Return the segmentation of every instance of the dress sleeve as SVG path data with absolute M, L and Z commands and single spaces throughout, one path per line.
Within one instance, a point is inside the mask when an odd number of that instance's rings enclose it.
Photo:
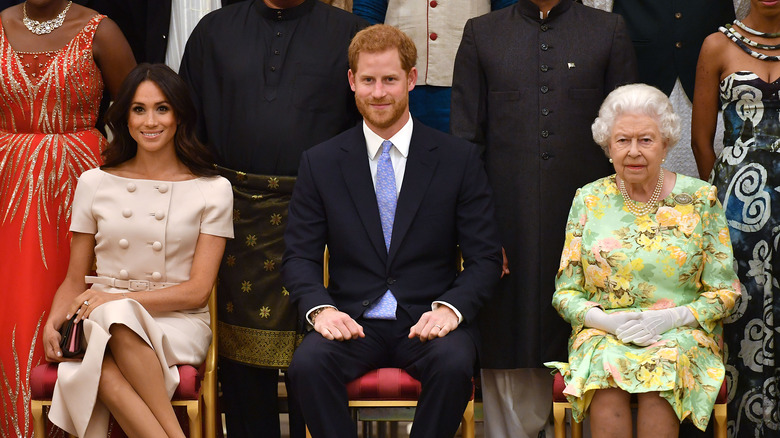
M 82 173 L 78 180 L 74 195 L 72 207 L 70 231 L 75 232 L 89 234 L 97 234 L 97 222 L 92 212 L 92 207 L 95 193 L 99 184 L 99 175 L 93 170 Z
M 207 188 L 204 192 L 206 197 L 206 207 L 203 213 L 200 230 L 201 233 L 228 238 L 234 238 L 232 214 L 233 212 L 233 197 L 231 184 L 228 180 L 222 177 L 215 177 L 206 183 Z
M 720 321 L 731 313 L 740 294 L 740 283 L 733 267 L 734 261 L 729 232 L 726 222 L 725 214 L 717 197 L 717 190 L 715 186 L 710 186 L 702 207 L 701 215 L 703 238 L 703 264 L 700 280 L 700 294 L 698 298 L 687 306 L 692 312 L 702 328 L 711 333 Z
M 589 300 L 589 294 L 585 289 L 585 278 L 582 261 L 583 257 L 582 238 L 588 218 L 588 210 L 580 188 L 576 193 L 567 221 L 565 241 L 558 272 L 556 276 L 556 289 L 553 295 L 553 305 L 559 314 L 572 325 L 574 332 L 579 332 L 583 328 L 586 312 L 593 307 L 598 307 L 597 303 Z

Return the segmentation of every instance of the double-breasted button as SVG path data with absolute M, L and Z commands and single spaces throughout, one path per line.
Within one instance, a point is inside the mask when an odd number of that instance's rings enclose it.
M 541 130 L 541 135 L 544 139 L 545 138 L 549 137 L 549 132 L 547 130 L 543 130 L 542 132 Z
M 280 55 L 280 51 L 277 49 L 274 50 L 274 55 Z
M 543 72 L 547 72 L 549 70 L 549 66 L 545 64 L 543 64 L 540 66 L 540 70 Z
M 545 116 L 549 115 L 550 111 L 548 108 L 543 108 L 541 109 L 541 113 L 544 117 Z
M 387 284 L 390 285 L 394 284 L 396 281 L 397 280 L 391 277 L 388 277 L 386 281 Z
M 126 208 L 122 210 L 122 213 L 123 217 L 128 218 L 130 218 L 132 215 L 132 210 L 128 208 Z
M 276 68 L 275 66 L 271 66 L 270 69 L 272 72 L 275 72 Z
M 126 239 L 120 239 L 118 243 L 119 247 L 123 249 L 127 249 L 129 246 L 129 241 Z
M 541 158 L 544 160 L 548 160 L 550 158 L 550 154 L 548 152 L 544 152 L 541 154 Z
M 129 274 L 127 270 L 123 269 L 119 271 L 119 278 L 125 280 L 129 278 Z
M 152 276 L 152 280 L 156 281 L 160 281 L 162 278 L 162 274 L 158 272 L 153 272 L 151 278 Z
M 158 241 L 154 241 L 152 245 L 153 250 L 158 251 L 160 251 L 162 248 L 162 243 Z
M 548 44 L 544 43 L 543 42 L 540 46 L 541 50 L 546 51 L 550 48 L 549 47 Z
M 545 32 L 549 30 L 549 26 L 547 24 L 543 24 L 542 26 L 541 24 L 541 29 L 544 33 Z
M 362 303 L 363 306 L 365 307 L 369 306 L 370 302 L 369 300 L 364 300 Z
M 157 210 L 154 214 L 155 219 L 157 220 L 161 220 L 165 218 L 165 211 L 161 210 Z
M 431 33 L 430 35 L 430 39 L 433 41 L 435 41 L 438 37 L 439 36 L 435 33 Z
M 127 191 L 131 193 L 135 191 L 136 189 L 137 188 L 135 183 L 129 182 L 126 187 Z
M 167 184 L 160 184 L 158 188 L 159 193 L 165 193 L 167 192 L 169 188 Z
M 545 85 L 541 86 L 540 89 L 541 93 L 547 93 L 549 90 L 549 88 Z
M 683 43 L 679 41 L 675 43 L 675 47 L 679 49 L 682 48 Z
M 682 17 L 682 13 L 680 12 L 676 12 L 674 15 L 676 19 L 681 19 Z
M 432 0 L 430 3 L 431 8 L 434 8 L 438 6 L 438 4 L 436 0 Z

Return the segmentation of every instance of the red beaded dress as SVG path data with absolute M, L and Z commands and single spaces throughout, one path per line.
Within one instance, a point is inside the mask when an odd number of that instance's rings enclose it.
M 0 437 L 31 437 L 29 375 L 31 369 L 44 361 L 41 337 L 52 299 L 67 270 L 70 239 L 68 233 L 72 199 L 78 177 L 83 171 L 100 165 L 100 154 L 107 141 L 95 128 L 103 87 L 101 72 L 93 60 L 92 45 L 94 34 L 103 16 L 97 15 L 64 47 L 58 51 L 31 53 L 15 51 L 10 45 L 0 24 L 0 188 L 0 344 L 0 398 L 4 418 L 0 418 Z

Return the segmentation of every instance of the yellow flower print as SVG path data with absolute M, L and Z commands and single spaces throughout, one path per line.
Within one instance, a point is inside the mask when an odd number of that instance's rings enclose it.
M 730 235 L 728 229 L 729 228 L 722 228 L 719 233 L 718 236 L 719 242 L 723 245 L 729 245 L 731 241 L 730 240 Z
M 707 348 L 717 355 L 720 355 L 720 349 L 713 339 L 706 335 L 703 331 L 699 330 L 694 330 L 691 332 L 694 338 L 700 346 Z
M 604 331 L 592 328 L 586 328 L 579 332 L 573 342 L 571 348 L 572 351 L 576 350 L 586 341 L 590 339 L 595 336 L 605 336 L 606 333 Z
M 639 369 L 636 374 L 637 380 L 643 384 L 646 388 L 662 386 L 663 368 L 654 363 L 644 363 Z
M 630 283 L 633 278 L 632 272 L 637 271 L 641 271 L 644 267 L 642 258 L 637 258 L 619 268 L 615 275 L 611 279 L 618 289 L 628 290 L 630 287 Z
M 658 210 L 656 214 L 656 219 L 659 225 L 663 227 L 674 227 L 678 225 L 680 217 L 682 216 L 680 212 L 674 208 L 666 206 L 661 206 Z
M 658 224 L 650 219 L 648 215 L 640 217 L 636 218 L 637 230 L 641 233 L 655 233 Z
M 682 379 L 684 387 L 690 390 L 695 389 L 697 385 L 694 377 L 688 368 L 681 368 Z
M 707 196 L 707 200 L 713 203 L 717 200 L 717 190 L 714 186 L 709 189 Z
M 585 280 L 587 284 L 592 284 L 599 288 L 605 288 L 605 282 L 610 272 L 609 266 L 604 267 L 597 265 L 588 264 L 585 268 L 584 272 L 585 276 Z
M 707 375 L 711 378 L 716 380 L 720 380 L 723 379 L 724 375 L 724 370 L 716 368 L 707 368 Z
M 609 301 L 612 308 L 626 308 L 632 306 L 634 303 L 634 298 L 631 294 L 626 291 L 621 290 L 609 294 Z
M 667 250 L 669 254 L 676 264 L 681 267 L 686 261 L 688 257 L 688 253 L 677 246 L 668 246 Z
M 584 198 L 586 208 L 587 206 L 588 210 L 593 210 L 598 206 L 599 202 L 599 198 L 593 195 L 589 195 Z
M 691 235 L 700 221 L 700 216 L 694 212 L 681 216 L 679 229 L 687 236 Z
M 676 348 L 662 348 L 657 351 L 657 356 L 663 360 L 671 362 L 677 362 L 678 352 Z
M 559 269 L 563 269 L 572 262 L 579 262 L 581 258 L 581 237 L 575 237 L 571 234 L 567 234 L 566 238 L 567 242 L 562 253 Z

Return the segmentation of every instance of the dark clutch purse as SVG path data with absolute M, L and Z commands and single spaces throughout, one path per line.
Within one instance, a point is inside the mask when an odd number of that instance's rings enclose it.
M 61 340 L 59 345 L 64 358 L 70 358 L 82 355 L 85 350 L 83 343 L 83 333 L 82 320 L 75 324 L 74 321 L 77 316 L 75 314 L 70 320 L 66 321 L 60 329 Z

